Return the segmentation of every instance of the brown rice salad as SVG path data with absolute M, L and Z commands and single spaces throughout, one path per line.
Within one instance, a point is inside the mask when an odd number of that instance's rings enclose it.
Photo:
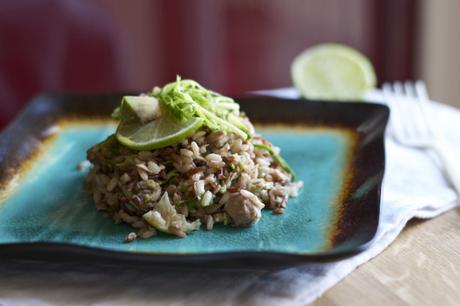
M 131 149 L 121 144 L 114 135 L 89 149 L 86 156 L 93 165 L 87 177 L 86 188 L 93 198 L 97 209 L 105 211 L 116 223 L 124 222 L 136 229 L 127 235 L 126 241 L 132 241 L 138 237 L 145 239 L 156 235 L 160 231 L 182 237 L 202 226 L 211 231 L 216 223 L 238 227 L 251 226 L 259 221 L 262 209 L 272 209 L 274 214 L 282 214 L 290 197 L 296 197 L 303 182 L 293 180 L 293 174 L 280 165 L 281 161 L 275 157 L 280 151 L 266 139 L 256 133 L 248 119 L 240 116 L 241 121 L 251 133 L 251 138 L 244 140 L 240 135 L 211 130 L 205 127 L 177 143 L 156 149 L 139 151 Z

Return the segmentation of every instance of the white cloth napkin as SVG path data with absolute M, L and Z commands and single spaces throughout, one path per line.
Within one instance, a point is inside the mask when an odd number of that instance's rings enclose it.
M 394 240 L 410 218 L 430 218 L 449 210 L 458 203 L 455 193 L 447 184 L 441 172 L 436 158 L 422 151 L 408 148 L 386 139 L 386 169 L 383 188 L 379 229 L 371 246 L 363 252 L 350 258 L 335 262 L 307 264 L 277 271 L 251 270 L 178 270 L 151 268 L 133 269 L 107 267 L 88 264 L 83 266 L 71 266 L 59 264 L 44 264 L 40 266 L 23 263 L 0 263 L 0 305 L 6 305 L 189 305 L 304 305 L 310 303 L 356 268 L 381 252 Z M 444 133 L 449 142 L 451 150 L 460 156 L 460 112 L 453 108 L 433 102 L 432 113 L 440 132 Z M 299 94 L 291 88 L 272 91 L 264 91 L 260 93 L 286 97 L 295 97 Z M 380 97 L 377 91 L 368 96 L 370 101 L 379 101 Z

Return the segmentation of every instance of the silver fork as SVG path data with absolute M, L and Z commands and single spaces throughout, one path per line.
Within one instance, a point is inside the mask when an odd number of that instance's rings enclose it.
M 431 118 L 434 115 L 429 111 L 430 102 L 425 84 L 421 81 L 411 82 L 407 81 L 403 83 L 396 81 L 393 85 L 386 83 L 382 87 L 385 101 L 391 110 L 389 130 L 390 135 L 394 140 L 403 145 L 425 150 L 431 150 L 438 156 L 442 164 L 444 175 L 459 196 L 460 194 L 460 166 L 459 161 L 451 152 L 446 145 L 446 141 L 433 125 Z

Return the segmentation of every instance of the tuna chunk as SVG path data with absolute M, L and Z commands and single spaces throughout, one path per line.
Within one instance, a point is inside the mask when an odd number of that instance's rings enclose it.
M 255 195 L 250 192 L 242 189 L 239 193 L 232 194 L 229 198 L 225 205 L 224 209 L 231 218 L 235 226 L 240 227 L 244 227 L 253 225 L 257 223 L 261 217 L 261 209 L 265 206 Z

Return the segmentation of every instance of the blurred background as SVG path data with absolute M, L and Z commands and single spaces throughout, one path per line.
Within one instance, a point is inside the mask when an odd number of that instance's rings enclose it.
M 192 1 L 168 0 L 1 0 L 0 5 L 0 129 L 6 125 L 32 96 L 44 91 L 100 92 L 126 90 L 146 90 L 173 80 L 176 74 L 195 79 L 204 85 L 226 94 L 240 94 L 250 90 L 291 86 L 290 64 L 295 55 L 310 46 L 325 42 L 337 42 L 347 44 L 359 50 L 369 57 L 375 67 L 379 82 L 412 79 L 425 79 L 433 99 L 460 106 L 460 61 L 458 57 L 460 53 L 460 0 L 346 0 L 196 0 Z

